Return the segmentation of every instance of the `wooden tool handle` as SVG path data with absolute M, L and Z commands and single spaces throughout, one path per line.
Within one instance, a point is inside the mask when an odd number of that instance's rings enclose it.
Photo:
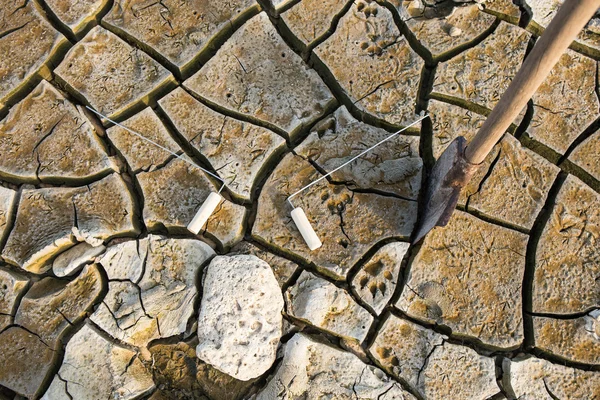
M 526 105 L 528 101 L 548 75 L 561 56 L 598 9 L 600 5 L 600 0 L 566 0 L 543 34 L 537 42 L 513 80 L 474 138 L 465 150 L 465 159 L 472 164 L 480 164 L 486 157 L 510 125 Z

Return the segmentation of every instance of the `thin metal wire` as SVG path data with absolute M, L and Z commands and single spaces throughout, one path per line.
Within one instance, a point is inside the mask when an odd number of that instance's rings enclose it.
M 217 175 L 203 168 L 183 157 L 163 146 L 159 144 L 137 132 L 132 130 L 125 126 L 111 119 L 90 107 L 86 106 L 87 109 L 116 125 L 137 136 L 146 141 L 167 152 L 181 160 L 201 170 L 217 179 L 222 182 L 222 185 L 218 192 L 219 195 L 225 186 L 225 181 Z
M 372 146 L 368 148 L 356 156 L 352 158 L 346 162 L 342 164 L 330 172 L 305 186 L 300 189 L 291 195 L 287 198 L 287 202 L 294 208 L 294 206 L 291 200 L 293 197 L 312 186 L 331 175 L 340 169 L 344 167 L 385 142 L 409 128 L 413 126 L 424 119 L 429 117 L 429 115 L 425 115 L 402 129 L 390 135 L 384 139 Z

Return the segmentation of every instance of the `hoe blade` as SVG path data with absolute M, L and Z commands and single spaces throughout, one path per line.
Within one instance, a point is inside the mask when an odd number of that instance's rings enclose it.
M 425 208 L 412 243 L 414 244 L 418 242 L 432 229 L 436 226 L 445 226 L 448 222 L 455 208 L 458 201 L 461 189 L 467 184 L 477 169 L 479 165 L 470 164 L 464 157 L 464 151 L 466 147 L 466 139 L 460 135 L 452 142 L 439 158 L 435 164 L 428 180 L 428 185 L 426 189 Z

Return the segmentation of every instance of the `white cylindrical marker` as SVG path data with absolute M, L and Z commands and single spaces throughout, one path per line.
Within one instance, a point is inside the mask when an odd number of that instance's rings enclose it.
M 300 207 L 297 207 L 292 210 L 291 215 L 294 222 L 306 243 L 311 251 L 315 250 L 323 245 L 322 243 L 314 230 L 311 225 L 305 213 Z
M 208 220 L 211 215 L 219 204 L 223 199 L 218 193 L 211 192 L 194 217 L 187 227 L 189 231 L 197 235 Z

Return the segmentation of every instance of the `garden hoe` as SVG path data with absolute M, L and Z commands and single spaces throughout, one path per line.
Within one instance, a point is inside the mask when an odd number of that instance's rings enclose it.
M 458 137 L 453 141 L 438 159 L 431 172 L 426 192 L 424 212 L 413 240 L 413 244 L 419 242 L 434 226 L 446 226 L 457 204 L 460 192 L 513 121 L 519 114 L 534 93 L 550 72 L 559 59 L 600 6 L 600 0 L 566 0 L 536 44 L 502 97 L 468 146 L 464 137 Z

